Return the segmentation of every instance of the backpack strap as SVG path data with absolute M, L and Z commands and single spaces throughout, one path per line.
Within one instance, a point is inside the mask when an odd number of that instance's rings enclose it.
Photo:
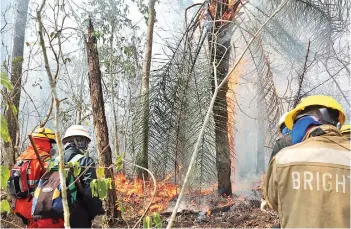
M 84 155 L 80 154 L 75 155 L 71 160 L 68 161 L 74 163 L 79 161 L 80 159 L 84 157 Z

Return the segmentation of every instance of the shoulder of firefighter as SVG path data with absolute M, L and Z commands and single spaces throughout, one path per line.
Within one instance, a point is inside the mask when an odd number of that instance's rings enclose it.
M 278 212 L 282 228 L 287 228 L 297 227 L 301 228 L 314 227 L 329 227 L 350 228 L 350 145 L 348 140 L 342 137 L 338 129 L 330 125 L 323 125 L 310 129 L 301 143 L 285 148 L 279 152 L 271 161 L 265 178 L 264 191 L 264 198 L 268 202 L 269 206 Z
M 104 214 L 104 210 L 102 206 L 102 202 L 99 198 L 95 197 L 92 196 L 92 192 L 90 186 L 90 184 L 92 180 L 97 178 L 96 173 L 95 163 L 93 159 L 91 157 L 85 156 L 79 160 L 79 163 L 82 168 L 81 171 L 85 173 L 81 176 L 80 180 L 82 184 L 83 188 L 84 196 L 78 197 L 79 200 L 80 198 L 79 204 L 82 204 L 88 211 L 91 217 L 93 218 L 97 215 Z M 67 147 L 64 152 L 64 160 L 66 164 L 69 161 L 78 154 L 82 154 L 80 150 L 74 147 Z M 85 171 L 85 169 L 91 165 L 91 167 Z
M 284 148 L 292 145 L 292 142 L 291 135 L 286 135 L 288 136 L 284 136 L 278 139 L 275 144 L 273 148 L 272 153 L 270 159 L 271 161 L 272 159 L 278 152 Z

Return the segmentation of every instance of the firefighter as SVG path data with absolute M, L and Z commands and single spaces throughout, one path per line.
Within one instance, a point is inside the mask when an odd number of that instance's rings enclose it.
M 304 228 L 310 227 L 319 228 L 331 227 L 350 228 L 350 145 L 348 140 L 342 136 L 338 127 L 345 122 L 346 116 L 340 104 L 331 97 L 320 95 L 305 97 L 296 107 L 288 113 L 285 119 L 286 126 L 292 130 L 292 146 L 282 149 L 271 161 L 265 178 L 264 197 L 270 207 L 278 212 L 282 229 L 295 227 Z
M 278 122 L 277 128 L 279 133 L 281 137 L 277 140 L 273 148 L 269 162 L 270 161 L 271 161 L 274 156 L 281 150 L 284 148 L 292 145 L 291 134 L 291 130 L 288 129 L 285 124 L 285 118 L 288 113 L 289 112 L 285 112 L 280 118 Z M 261 199 L 261 203 L 260 208 L 263 212 L 268 207 L 267 205 L 267 201 L 263 199 Z M 274 225 L 273 228 L 280 228 L 280 226 L 278 225 Z
M 347 125 L 343 125 L 340 130 L 341 134 L 349 140 L 350 140 L 350 126 L 348 123 Z
M 46 171 L 41 166 L 38 158 L 36 155 L 32 145 L 31 145 L 16 159 L 16 163 L 14 167 L 11 171 L 10 178 L 8 182 L 8 189 L 12 199 L 12 205 L 14 208 L 14 213 L 22 219 L 23 223 L 27 225 L 30 228 L 36 227 L 33 219 L 31 216 L 33 193 L 37 185 L 39 180 Z M 55 135 L 49 128 L 37 128 L 32 134 L 33 140 L 36 148 L 45 167 L 51 159 L 50 153 L 53 148 L 53 144 L 56 144 Z M 55 227 L 55 225 L 49 225 L 49 227 Z
M 288 113 L 286 111 L 280 118 L 278 124 L 278 130 L 281 135 L 281 136 L 276 142 L 271 153 L 270 162 L 274 156 L 282 149 L 291 145 L 292 144 L 291 139 L 290 130 L 286 127 L 285 122 L 285 118 Z
M 78 155 L 82 155 L 78 161 L 80 165 L 85 171 L 81 171 L 85 173 L 81 175 L 80 180 L 83 189 L 78 193 L 77 202 L 71 206 L 70 211 L 70 226 L 73 228 L 90 228 L 92 225 L 92 221 L 96 215 L 104 214 L 104 209 L 102 208 L 102 204 L 101 200 L 95 197 L 92 197 L 92 192 L 90 186 L 91 181 L 97 178 L 96 175 L 95 163 L 93 159 L 87 156 L 83 156 L 84 152 L 88 148 L 88 144 L 91 142 L 91 138 L 86 128 L 80 125 L 73 125 L 67 129 L 63 138 L 62 141 L 64 145 L 64 159 L 65 163 L 69 162 L 72 158 Z M 91 166 L 90 168 L 86 170 L 87 166 Z

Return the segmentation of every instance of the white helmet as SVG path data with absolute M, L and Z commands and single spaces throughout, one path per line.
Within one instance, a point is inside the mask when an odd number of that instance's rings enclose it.
M 289 112 L 287 112 L 283 114 L 280 118 L 278 123 L 277 128 L 280 133 L 282 132 L 281 127 L 284 123 L 285 125 L 285 119 L 287 115 Z
M 84 126 L 80 125 L 71 125 L 66 131 L 64 136 L 62 140 L 64 142 L 66 138 L 76 136 L 83 136 L 89 139 L 89 143 L 91 140 L 91 138 L 88 131 Z

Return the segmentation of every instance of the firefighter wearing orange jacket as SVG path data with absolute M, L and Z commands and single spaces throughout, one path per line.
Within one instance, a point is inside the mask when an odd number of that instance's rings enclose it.
M 11 171 L 10 178 L 8 182 L 8 189 L 12 199 L 12 206 L 16 215 L 22 219 L 24 224 L 28 225 L 29 228 L 32 227 L 33 221 L 31 215 L 32 200 L 33 196 L 32 195 L 37 185 L 40 178 L 46 172 L 42 168 L 32 146 L 31 145 L 16 159 L 16 163 L 14 167 Z M 50 152 L 52 148 L 52 144 L 56 144 L 55 138 L 55 134 L 50 129 L 46 128 L 37 128 L 32 134 L 33 139 L 41 159 L 46 167 L 51 158 Z
M 330 97 L 317 95 L 304 98 L 285 118 L 285 125 L 292 130 L 292 146 L 282 149 L 271 161 L 265 178 L 264 197 L 270 206 L 279 213 L 281 228 L 305 228 L 309 227 L 320 228 L 329 227 L 350 228 L 350 145 L 348 140 L 341 135 L 338 127 L 344 123 L 346 118 L 343 109 L 340 104 Z

